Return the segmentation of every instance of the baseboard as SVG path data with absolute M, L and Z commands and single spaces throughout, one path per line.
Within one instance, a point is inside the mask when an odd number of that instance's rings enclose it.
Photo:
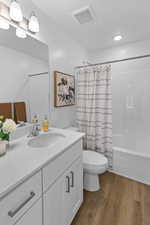
M 144 182 L 141 180 L 131 176 L 126 175 L 117 171 L 111 170 L 111 173 L 113 173 L 120 176 L 124 177 L 128 179 L 133 180 L 140 183 L 147 185 L 150 185 L 150 183 L 146 182 Z

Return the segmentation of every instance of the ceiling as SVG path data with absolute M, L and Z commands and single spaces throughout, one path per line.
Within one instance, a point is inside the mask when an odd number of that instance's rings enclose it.
M 149 21 L 150 21 L 150 0 L 86 0 L 36 0 L 32 1 L 51 18 L 65 30 L 70 35 L 88 50 L 93 50 L 102 48 L 106 48 L 115 46 L 119 44 L 141 40 L 149 39 L 150 37 Z M 94 11 L 95 19 L 94 21 L 83 25 L 79 24 L 72 15 L 73 12 L 77 10 L 86 6 L 90 6 Z M 122 34 L 123 38 L 120 42 L 114 42 L 113 37 L 118 34 Z

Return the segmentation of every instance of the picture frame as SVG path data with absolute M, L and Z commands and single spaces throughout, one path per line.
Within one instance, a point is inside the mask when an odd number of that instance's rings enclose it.
M 64 107 L 71 106 L 75 105 L 75 77 L 72 75 L 66 74 L 58 71 L 54 71 L 54 106 L 57 107 Z

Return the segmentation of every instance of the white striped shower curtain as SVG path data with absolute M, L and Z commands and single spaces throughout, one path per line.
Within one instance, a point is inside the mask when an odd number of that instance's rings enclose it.
M 81 132 L 85 132 L 86 135 L 84 139 L 84 149 L 96 151 L 105 155 L 108 159 L 110 170 L 112 167 L 112 101 L 111 78 L 111 65 L 106 65 L 104 66 L 100 66 L 88 67 L 81 69 L 77 70 L 76 74 L 77 76 L 77 123 L 78 127 Z

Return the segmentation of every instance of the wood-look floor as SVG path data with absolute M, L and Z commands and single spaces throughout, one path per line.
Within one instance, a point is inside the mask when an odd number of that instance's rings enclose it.
M 71 225 L 150 225 L 150 186 L 145 185 L 125 178 L 111 173 L 107 173 L 101 176 L 100 175 L 102 190 L 94 193 L 84 191 L 84 202 L 76 217 Z

